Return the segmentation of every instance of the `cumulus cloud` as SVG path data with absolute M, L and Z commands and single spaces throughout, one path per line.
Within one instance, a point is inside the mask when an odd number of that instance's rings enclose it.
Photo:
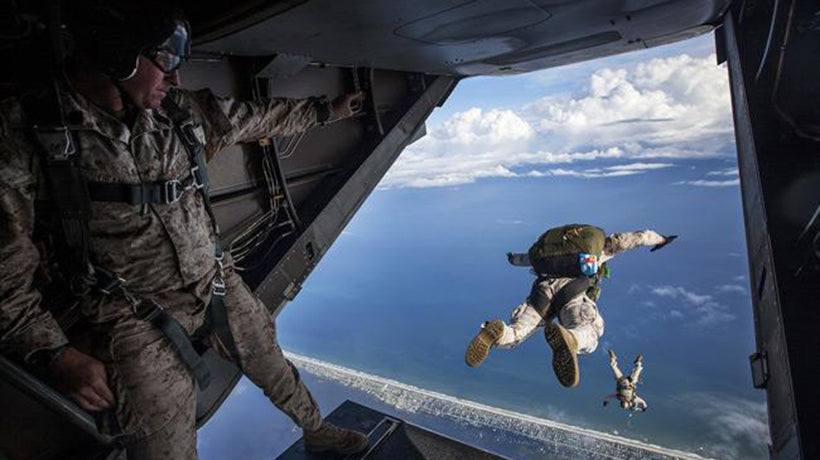
M 699 59 L 684 55 L 641 62 L 633 69 L 601 69 L 590 77 L 587 93 L 580 97 L 552 96 L 540 99 L 526 106 L 524 112 L 539 134 L 556 140 L 551 145 L 559 148 L 561 141 L 565 145 L 620 145 L 630 157 L 712 157 L 732 153 L 726 149 L 731 145 L 732 125 L 728 83 L 725 69 L 714 65 L 714 56 Z
M 602 69 L 591 75 L 584 91 L 577 95 L 564 94 L 552 95 L 538 99 L 517 108 L 471 109 L 457 113 L 439 126 L 431 128 L 427 136 L 408 147 L 381 183 L 381 188 L 450 186 L 470 183 L 483 178 L 500 178 L 566 176 L 592 179 L 628 176 L 671 167 L 671 163 L 636 162 L 634 160 L 712 158 L 732 155 L 734 151 L 728 82 L 725 68 L 714 65 L 714 56 L 694 58 L 685 54 L 674 57 L 649 60 L 628 68 Z M 570 168 L 566 167 L 542 168 L 538 166 L 603 161 L 629 161 L 609 167 Z
M 732 321 L 736 318 L 735 315 L 731 314 L 727 306 L 716 301 L 712 295 L 696 293 L 680 286 L 659 286 L 651 289 L 652 294 L 657 296 L 680 300 L 695 310 L 697 319 L 696 324 L 704 326 L 709 326 Z
M 720 458 L 735 459 L 747 458 L 749 445 L 761 446 L 761 440 L 769 442 L 770 438 L 769 433 L 767 412 L 765 403 L 726 395 L 716 395 L 704 393 L 691 393 L 680 396 L 673 396 L 682 407 L 688 407 L 698 417 L 711 427 L 715 437 L 711 442 L 707 441 L 707 454 Z

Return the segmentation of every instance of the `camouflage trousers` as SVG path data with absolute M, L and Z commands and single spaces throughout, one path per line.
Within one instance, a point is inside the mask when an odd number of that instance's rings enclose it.
M 106 364 L 110 385 L 116 397 L 115 415 L 125 443 L 129 460 L 158 459 L 196 459 L 196 396 L 195 381 L 162 332 L 151 324 L 131 316 L 125 316 L 105 326 L 104 333 L 97 333 L 89 351 Z M 229 325 L 237 347 L 241 370 L 254 384 L 261 388 L 274 405 L 291 418 L 297 426 L 315 430 L 322 423 L 319 408 L 293 366 L 283 355 L 276 338 L 275 324 L 263 303 L 256 297 L 233 270 L 226 270 L 227 295 L 226 300 Z M 205 298 L 184 291 L 153 297 L 165 306 L 190 334 L 205 320 Z M 213 335 L 210 339 L 216 349 L 229 359 Z
M 599 313 L 595 302 L 586 295 L 582 295 L 570 301 L 557 314 L 560 324 L 573 334 L 577 342 L 579 355 L 591 353 L 597 348 L 599 339 L 604 334 L 604 321 Z M 501 338 L 494 345 L 501 348 L 514 348 L 530 337 L 533 333 L 545 326 L 545 321 L 535 308 L 527 301 L 520 305 L 512 312 L 509 324 L 505 324 Z M 535 283 L 534 288 L 538 290 L 545 299 L 551 300 L 561 288 L 571 280 L 566 278 L 560 279 L 548 279 Z

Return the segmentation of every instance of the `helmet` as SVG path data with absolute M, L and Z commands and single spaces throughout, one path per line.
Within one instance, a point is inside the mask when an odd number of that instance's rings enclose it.
M 72 16 L 68 18 L 68 28 L 74 38 L 75 54 L 82 56 L 88 63 L 115 80 L 121 81 L 131 78 L 137 71 L 139 55 L 144 55 L 165 72 L 169 73 L 176 69 L 190 54 L 190 28 L 181 11 L 167 2 L 158 2 L 154 0 L 132 1 L 100 1 L 86 0 L 82 6 L 72 9 Z

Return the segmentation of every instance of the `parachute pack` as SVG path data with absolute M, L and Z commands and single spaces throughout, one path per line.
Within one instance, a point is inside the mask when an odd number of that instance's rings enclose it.
M 540 236 L 528 251 L 530 262 L 533 268 L 539 275 L 551 277 L 593 277 L 603 268 L 599 263 L 606 239 L 605 232 L 600 228 L 591 225 L 581 224 L 571 224 L 550 229 Z

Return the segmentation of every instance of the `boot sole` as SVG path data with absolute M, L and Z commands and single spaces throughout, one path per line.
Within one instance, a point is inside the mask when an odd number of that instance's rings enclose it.
M 553 353 L 553 358 L 552 365 L 556 376 L 561 384 L 566 387 L 576 387 L 579 383 L 579 368 L 576 354 L 571 351 L 568 342 L 566 335 L 571 333 L 554 323 L 547 323 L 545 330 L 545 338 L 552 349 Z
M 474 368 L 482 364 L 488 356 L 490 348 L 501 338 L 504 330 L 504 323 L 499 320 L 493 320 L 488 323 L 471 342 L 468 347 L 466 352 L 465 359 L 467 365 Z

